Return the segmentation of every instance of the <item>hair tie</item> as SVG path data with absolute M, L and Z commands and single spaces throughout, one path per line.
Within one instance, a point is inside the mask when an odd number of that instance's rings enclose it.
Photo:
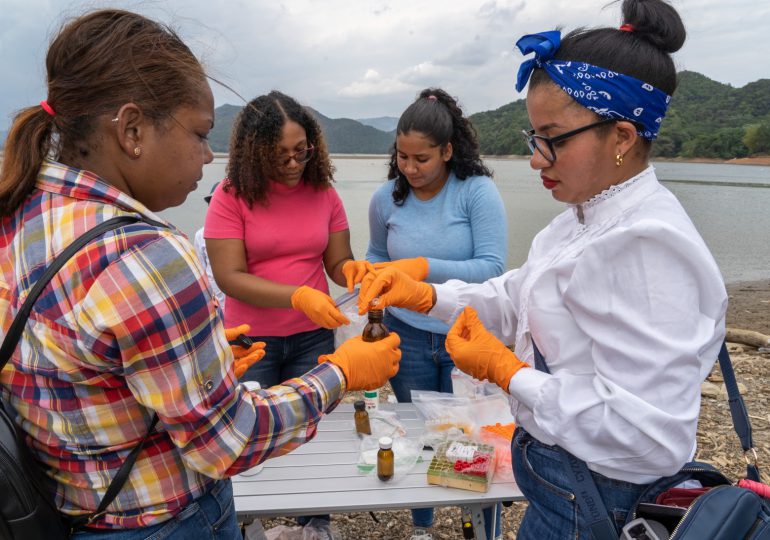
M 629 32 L 635 32 L 635 28 L 632 24 L 626 23 L 622 25 L 619 28 L 620 31 Z
M 437 102 L 438 101 L 436 96 L 434 95 L 430 95 L 425 98 L 429 101 L 433 102 Z
M 40 102 L 40 104 L 41 108 L 48 114 L 52 117 L 56 117 L 56 113 L 54 110 L 47 101 L 48 100 L 44 100 Z

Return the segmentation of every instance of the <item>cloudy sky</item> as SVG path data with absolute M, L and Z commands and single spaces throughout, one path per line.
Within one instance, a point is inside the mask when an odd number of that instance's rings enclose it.
M 63 21 L 90 8 L 109 6 L 128 8 L 173 25 L 205 64 L 210 74 L 233 87 L 247 99 L 277 88 L 331 117 L 355 117 L 398 116 L 421 88 L 439 85 L 458 97 L 467 113 L 494 109 L 521 97 L 512 86 L 522 56 L 512 46 L 520 35 L 561 26 L 568 30 L 577 26 L 618 25 L 619 3 L 604 7 L 610 0 L 195 0 L 115 1 L 53 0 L 0 0 L 0 131 L 7 130 L 13 111 L 46 98 L 43 63 L 47 45 Z M 676 57 L 678 68 L 698 71 L 715 80 L 738 87 L 761 78 L 770 78 L 770 0 L 673 0 L 688 27 L 688 41 Z M 214 88 L 217 104 L 239 103 L 239 98 L 223 88 Z

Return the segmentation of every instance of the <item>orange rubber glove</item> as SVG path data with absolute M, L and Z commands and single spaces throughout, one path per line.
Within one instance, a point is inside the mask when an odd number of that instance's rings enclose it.
M 480 380 L 488 380 L 495 383 L 507 392 L 511 378 L 521 369 L 530 366 L 526 363 L 519 360 L 517 356 L 496 337 L 484 327 L 475 310 L 469 306 L 464 309 L 447 334 L 445 345 L 447 351 L 457 367 L 462 371 Z
M 342 268 L 342 272 L 346 279 L 347 290 L 351 293 L 356 285 L 362 282 L 363 278 L 369 273 L 374 272 L 374 268 L 370 262 L 363 260 L 350 260 L 345 263 Z
M 348 391 L 359 390 L 373 390 L 381 387 L 398 372 L 401 353 L 399 348 L 400 338 L 395 332 L 391 332 L 388 337 L 376 342 L 364 342 L 360 336 L 353 337 L 344 342 L 334 353 L 320 356 L 318 360 L 319 364 L 328 361 L 338 366 L 343 372 L 346 378 Z
M 333 329 L 345 324 L 349 324 L 350 320 L 341 313 L 330 296 L 316 289 L 306 286 L 302 286 L 295 290 L 291 297 L 291 304 L 294 309 L 301 311 L 316 324 L 327 329 Z
M 408 275 L 414 280 L 423 281 L 428 277 L 429 271 L 429 264 L 427 259 L 423 257 L 418 257 L 414 258 L 402 259 L 386 262 L 373 263 L 374 270 L 381 270 L 390 267 L 395 267 Z
M 247 348 L 239 345 L 231 345 L 231 350 L 235 359 L 234 366 L 234 370 L 236 378 L 240 378 L 248 369 L 252 365 L 262 359 L 266 354 L 264 349 L 266 345 L 264 342 L 253 342 L 251 346 Z M 250 325 L 245 324 L 234 328 L 225 329 L 225 335 L 229 343 L 242 334 L 247 336 L 250 330 Z
M 382 309 L 389 306 L 401 307 L 424 313 L 430 311 L 434 304 L 434 290 L 432 286 L 426 283 L 412 279 L 409 275 L 401 271 L 394 265 L 377 272 L 376 277 L 372 280 L 365 279 L 362 283 L 358 302 L 359 314 L 364 315 L 370 308 Z M 373 304 L 372 301 L 377 297 L 377 302 Z

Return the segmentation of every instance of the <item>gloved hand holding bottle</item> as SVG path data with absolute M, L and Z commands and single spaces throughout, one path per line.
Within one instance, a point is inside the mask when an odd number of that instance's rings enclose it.
M 400 344 L 400 339 L 396 333 L 392 332 L 386 337 L 376 342 L 364 342 L 360 336 L 353 337 L 344 342 L 334 353 L 320 356 L 318 362 L 320 363 L 328 361 L 338 366 L 344 374 L 347 382 L 347 390 L 373 390 L 381 387 L 398 372 L 401 357 Z
M 466 306 L 448 332 L 445 343 L 446 349 L 458 369 L 480 380 L 488 380 L 495 383 L 507 392 L 511 378 L 521 369 L 530 367 L 528 363 L 523 362 L 503 343 L 483 326 L 476 312 L 472 307 Z
M 424 313 L 429 312 L 435 302 L 435 291 L 431 285 L 414 279 L 393 264 L 377 272 L 373 280 L 369 281 L 365 279 L 361 286 L 358 304 L 360 314 L 366 313 L 370 308 L 383 309 L 390 306 L 401 307 Z M 376 305 L 370 303 L 376 298 L 378 298 Z
M 312 321 L 316 324 L 324 328 L 333 329 L 345 324 L 349 324 L 349 319 L 343 314 L 339 310 L 330 296 L 316 289 L 303 285 L 296 289 L 291 297 L 291 304 L 294 309 L 301 311 Z
M 252 342 L 249 347 L 245 347 L 239 344 L 231 344 L 231 350 L 235 359 L 234 366 L 234 370 L 236 378 L 240 378 L 248 369 L 252 365 L 262 359 L 265 355 L 265 342 Z M 225 329 L 225 336 L 230 343 L 242 335 L 247 336 L 250 331 L 250 327 L 247 323 L 233 328 Z

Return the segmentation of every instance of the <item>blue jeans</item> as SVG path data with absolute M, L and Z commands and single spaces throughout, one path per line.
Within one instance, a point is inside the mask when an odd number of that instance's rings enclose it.
M 215 482 L 209 492 L 194 501 L 169 520 L 156 525 L 131 529 L 110 530 L 84 529 L 77 532 L 70 538 L 74 540 L 186 540 L 203 538 L 215 540 L 242 540 L 242 535 L 236 518 L 231 481 L 228 479 Z
M 403 322 L 386 312 L 383 321 L 390 331 L 397 333 L 401 340 L 402 357 L 397 375 L 389 380 L 399 403 L 411 402 L 411 389 L 452 393 L 451 371 L 455 366 L 445 347 L 446 335 L 424 331 L 416 328 Z M 433 508 L 412 509 L 413 524 L 417 527 L 428 528 L 433 525 Z M 495 538 L 501 534 L 500 523 L 501 505 L 496 505 L 497 518 L 494 537 L 487 529 L 487 537 Z M 484 509 L 484 516 L 487 523 L 491 522 L 491 509 Z
M 258 381 L 263 389 L 274 386 L 292 378 L 300 377 L 318 365 L 318 356 L 334 352 L 334 335 L 332 330 L 320 328 L 315 330 L 293 334 L 288 336 L 250 336 L 252 340 L 265 342 L 265 356 L 255 364 L 250 367 L 240 379 L 242 381 Z M 329 520 L 329 515 L 299 516 L 296 521 L 303 526 L 313 518 Z
M 260 361 L 250 367 L 240 379 L 242 381 L 258 381 L 263 388 L 274 386 L 292 378 L 298 377 L 303 375 L 318 365 L 318 359 L 320 355 L 332 353 L 334 349 L 334 335 L 332 330 L 322 328 L 299 333 L 283 337 L 279 336 L 249 336 L 255 341 L 264 341 L 266 354 Z
M 590 540 L 592 536 L 580 511 L 561 459 L 561 452 L 555 447 L 546 445 L 538 441 L 519 427 L 515 432 L 512 444 L 512 455 L 514 475 L 518 486 L 527 499 L 529 504 L 519 527 L 517 540 L 572 540 L 577 538 Z M 618 531 L 620 531 L 636 501 L 647 485 L 637 484 L 611 479 L 592 471 L 592 476 L 606 508 Z

